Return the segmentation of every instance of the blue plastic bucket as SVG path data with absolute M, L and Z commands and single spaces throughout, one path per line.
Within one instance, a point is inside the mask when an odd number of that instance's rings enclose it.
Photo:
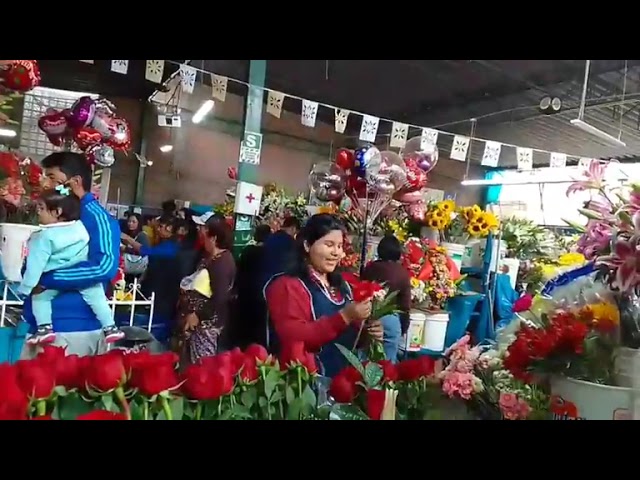
M 458 295 L 449 299 L 446 308 L 449 313 L 449 320 L 445 340 L 445 349 L 449 347 L 465 335 L 473 313 L 478 303 L 482 298 L 482 294 L 473 294 L 469 295 Z
M 0 328 L 0 363 L 6 363 L 4 362 L 14 363 L 19 359 L 24 345 L 26 334 L 28 333 L 29 325 L 25 322 L 21 322 L 15 327 L 6 327 Z

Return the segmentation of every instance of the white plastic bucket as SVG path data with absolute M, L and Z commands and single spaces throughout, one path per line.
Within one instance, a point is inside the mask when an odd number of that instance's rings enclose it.
M 640 350 L 622 347 L 617 350 L 615 359 L 616 381 L 617 385 L 623 387 L 632 388 L 636 385 L 640 385 Z
M 495 272 L 498 266 L 499 260 L 503 259 L 506 255 L 507 250 L 507 246 L 506 242 L 493 239 L 492 252 L 490 263 L 490 270 Z M 487 240 L 486 238 L 479 241 L 480 249 L 480 261 L 483 262 L 486 249 Z
M 462 267 L 478 268 L 482 268 L 483 260 L 481 252 L 481 242 L 477 239 L 472 239 L 474 240 L 469 240 L 465 246 L 462 262 Z
M 563 377 L 554 377 L 551 381 L 552 404 L 551 409 L 554 420 L 628 420 L 632 419 L 633 403 L 632 389 L 627 388 L 601 385 Z
M 13 282 L 20 282 L 22 278 L 21 272 L 24 260 L 28 256 L 27 243 L 32 233 L 40 228 L 32 225 L 1 223 L 0 226 L 1 241 L 0 246 L 0 264 L 6 280 Z
M 444 242 L 441 245 L 446 251 L 448 255 L 460 270 L 462 267 L 462 262 L 465 251 L 465 245 Z
M 435 352 L 440 352 L 444 350 L 445 340 L 449 318 L 449 313 L 445 312 L 425 314 L 426 319 L 424 327 L 423 348 Z
M 410 321 L 408 330 L 406 335 L 405 350 L 411 352 L 420 351 L 422 347 L 426 319 L 426 315 L 424 313 L 416 312 L 410 312 Z

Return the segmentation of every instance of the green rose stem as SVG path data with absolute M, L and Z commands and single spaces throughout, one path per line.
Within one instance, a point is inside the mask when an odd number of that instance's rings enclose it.
M 167 420 L 173 420 L 173 417 L 169 403 L 166 397 L 162 396 L 160 398 L 160 402 L 164 413 Z
M 202 416 L 202 404 L 199 402 L 197 402 L 195 412 L 195 419 L 197 420 L 201 420 Z
M 298 390 L 300 398 L 302 398 L 303 394 L 302 379 L 301 367 L 299 365 L 296 369 L 297 375 Z M 302 419 L 303 415 L 302 414 L 302 409 L 299 414 L 299 419 Z
M 144 401 L 143 402 L 143 420 L 149 420 L 149 404 L 146 400 Z
M 46 400 L 38 400 L 36 403 L 36 415 L 40 417 L 41 416 L 45 416 L 46 414 Z
M 115 389 L 115 395 L 121 407 L 123 412 L 126 416 L 128 420 L 131 420 L 131 412 L 129 404 L 127 400 L 122 386 L 120 386 Z
M 267 378 L 266 370 L 264 364 L 259 367 L 261 381 L 262 381 L 263 390 L 265 393 L 265 397 L 266 395 L 266 376 Z M 268 420 L 272 420 L 271 415 L 271 404 L 270 397 L 267 397 L 267 414 Z

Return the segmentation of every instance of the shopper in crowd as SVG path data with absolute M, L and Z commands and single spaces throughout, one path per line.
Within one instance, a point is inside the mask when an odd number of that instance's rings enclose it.
M 266 307 L 262 290 L 262 286 L 259 276 L 264 254 L 264 243 L 271 234 L 271 228 L 267 225 L 258 225 L 254 233 L 254 243 L 244 248 L 238 261 L 236 281 L 237 301 L 234 320 L 230 326 L 229 340 L 233 346 L 245 347 L 253 343 L 266 345 Z
M 82 356 L 99 354 L 104 351 L 105 345 L 100 323 L 78 291 L 99 283 L 105 286 L 116 276 L 119 260 L 120 230 L 117 220 L 108 213 L 91 193 L 92 171 L 84 155 L 65 151 L 51 154 L 42 160 L 42 168 L 52 187 L 61 185 L 70 189 L 71 193 L 80 199 L 81 206 L 80 219 L 89 234 L 89 246 L 88 259 L 66 268 L 44 273 L 33 293 L 51 288 L 61 292 L 52 302 L 52 325 L 56 334 L 55 345 L 66 347 L 66 353 Z M 32 309 L 31 297 L 24 302 L 23 316 L 30 326 L 30 333 L 36 332 L 36 324 Z M 22 358 L 32 358 L 38 352 L 27 344 L 23 349 Z
M 295 239 L 300 229 L 300 223 L 298 219 L 294 217 L 288 217 L 284 221 L 280 230 L 269 237 L 264 244 L 264 252 L 261 273 L 261 280 L 264 286 L 273 276 L 289 270 L 293 265 L 295 258 L 296 243 Z
M 140 277 L 146 269 L 147 263 L 147 258 L 139 254 L 131 247 L 123 244 L 121 248 L 124 258 L 124 266 L 125 280 L 128 285 L 133 283 L 135 277 Z M 129 212 L 126 225 L 122 232 L 133 239 L 144 247 L 150 246 L 149 238 L 143 229 L 143 222 L 141 214 Z
M 183 364 L 194 363 L 204 357 L 217 355 L 220 345 L 220 338 L 224 329 L 229 323 L 233 286 L 236 273 L 235 263 L 231 251 L 233 244 L 233 232 L 224 220 L 209 218 L 205 226 L 204 241 L 205 257 L 194 274 L 184 279 L 181 284 L 176 341 L 173 346 L 178 349 L 183 359 Z
M 157 324 L 172 325 L 175 315 L 179 292 L 179 286 L 181 278 L 178 259 L 179 245 L 175 238 L 174 221 L 174 216 L 161 216 L 157 221 L 156 235 L 157 243 L 152 246 L 145 246 L 127 234 L 121 234 L 122 242 L 134 252 L 140 255 L 148 257 L 148 264 L 141 287 L 142 293 L 148 298 L 155 292 L 153 321 Z
M 175 217 L 177 212 L 177 205 L 175 200 L 174 201 L 173 199 L 162 202 L 161 206 L 162 212 L 162 217 L 166 217 L 168 216 Z
M 402 335 L 406 334 L 409 324 L 409 312 L 411 304 L 411 288 L 409 272 L 399 263 L 402 253 L 402 246 L 396 237 L 392 235 L 387 235 L 380 242 L 377 249 L 378 259 L 368 265 L 363 273 L 362 279 L 377 282 L 384 285 L 391 292 L 397 292 L 396 302 L 400 313 L 384 316 L 381 320 L 384 331 L 383 344 L 386 358 L 395 363 L 398 357 L 398 352 Z
M 336 345 L 341 345 L 351 350 L 358 338 L 359 323 L 371 315 L 372 305 L 370 300 L 360 303 L 352 302 L 350 289 L 336 269 L 343 256 L 343 227 L 332 215 L 318 214 L 311 217 L 298 234 L 293 266 L 289 272 L 273 279 L 264 287 L 268 310 L 275 337 L 270 340 L 272 347 L 296 341 L 304 342 L 306 350 L 317 353 L 323 376 L 332 377 L 349 364 Z M 369 337 L 381 340 L 383 336 L 382 325 L 376 321 L 367 326 L 363 340 Z

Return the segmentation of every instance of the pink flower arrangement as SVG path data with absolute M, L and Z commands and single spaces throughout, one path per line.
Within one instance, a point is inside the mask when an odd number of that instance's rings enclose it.
M 517 394 L 513 393 L 507 393 L 501 392 L 499 399 L 499 407 L 503 417 L 507 420 L 526 420 L 530 414 L 532 409 L 526 400 L 519 398 Z
M 483 391 L 483 385 L 481 380 L 473 373 L 477 362 L 481 352 L 479 347 L 470 348 L 470 336 L 466 335 L 453 345 L 445 352 L 445 356 L 449 358 L 449 364 L 440 374 L 443 392 L 451 398 L 461 398 L 465 400 L 470 400 L 473 395 Z

